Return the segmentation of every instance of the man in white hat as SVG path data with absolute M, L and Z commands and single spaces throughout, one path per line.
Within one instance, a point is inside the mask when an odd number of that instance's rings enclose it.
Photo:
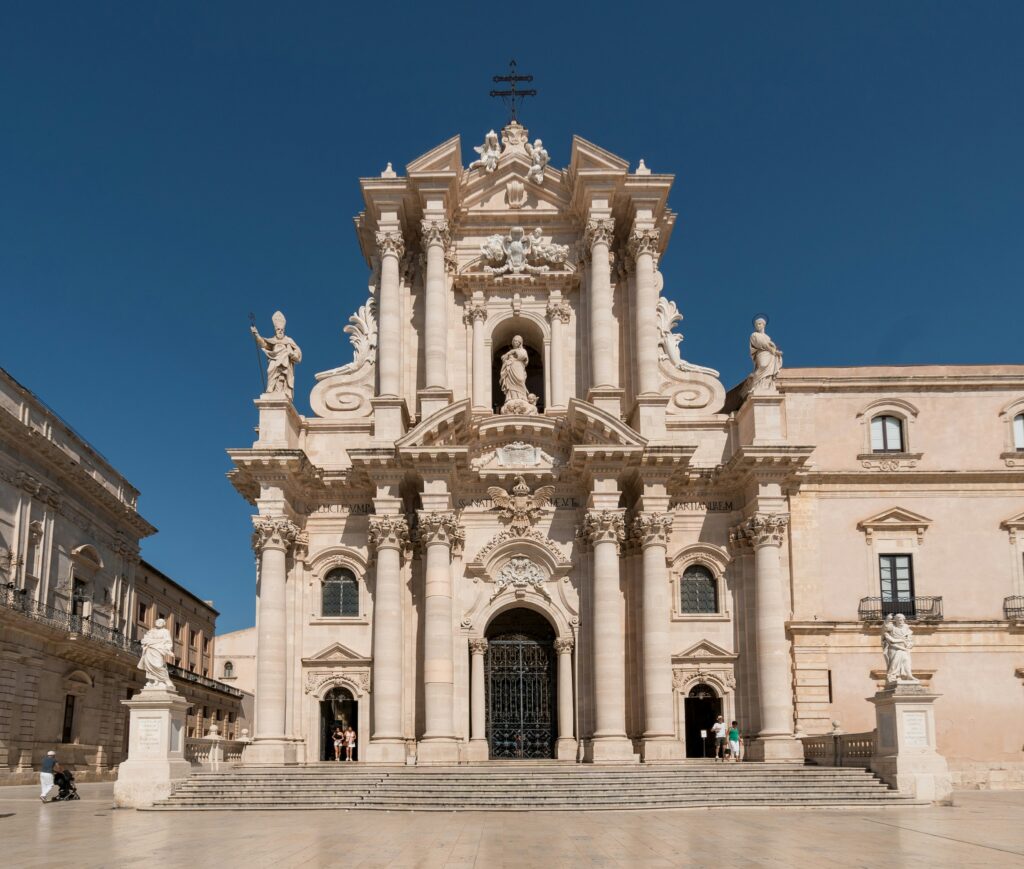
M 49 750 L 42 762 L 40 774 L 40 783 L 41 791 L 40 798 L 43 803 L 47 802 L 47 797 L 54 786 L 54 773 L 62 771 L 57 759 L 55 750 Z

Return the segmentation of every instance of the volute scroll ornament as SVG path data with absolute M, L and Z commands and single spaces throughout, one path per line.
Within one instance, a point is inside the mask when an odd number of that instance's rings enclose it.
M 271 517 L 257 516 L 253 517 L 254 529 L 252 537 L 252 544 L 254 551 L 258 554 L 267 548 L 278 548 L 287 551 L 295 541 L 300 529 L 288 519 L 281 517 Z
M 671 513 L 647 512 L 636 514 L 633 518 L 630 530 L 632 539 L 642 547 L 653 545 L 667 546 L 672 530 L 673 518 Z
M 585 226 L 584 235 L 584 240 L 585 244 L 588 249 L 599 243 L 609 245 L 612 243 L 614 232 L 614 219 L 610 218 L 598 218 L 590 219 Z
M 589 510 L 585 515 L 582 532 L 583 536 L 592 546 L 600 542 L 611 541 L 619 545 L 625 540 L 625 528 L 624 511 L 619 509 L 611 510 Z

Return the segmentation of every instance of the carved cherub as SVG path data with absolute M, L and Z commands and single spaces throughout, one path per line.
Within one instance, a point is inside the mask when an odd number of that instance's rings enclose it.
M 470 170 L 481 166 L 488 173 L 495 171 L 501 151 L 499 143 L 498 136 L 494 130 L 490 130 L 485 137 L 484 143 L 480 146 L 474 146 L 474 151 L 479 155 L 478 159 L 472 162 L 469 166 Z
M 542 140 L 538 138 L 532 145 L 528 142 L 525 143 L 525 148 L 527 155 L 531 158 L 532 162 L 531 166 L 527 174 L 527 180 L 539 184 L 543 184 L 544 170 L 550 161 L 548 153 L 543 146 Z
M 515 478 L 511 494 L 501 487 L 493 486 L 488 488 L 488 494 L 497 508 L 501 511 L 502 518 L 508 519 L 513 530 L 524 531 L 537 519 L 545 508 L 549 506 L 554 495 L 555 487 L 550 485 L 539 487 L 531 496 L 529 487 L 521 475 Z

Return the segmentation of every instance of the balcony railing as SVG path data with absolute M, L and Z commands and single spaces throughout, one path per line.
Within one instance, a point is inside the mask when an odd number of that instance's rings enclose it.
M 1009 620 L 1024 621 L 1024 595 L 1019 595 L 1015 596 L 1005 597 L 1003 606 L 1005 618 Z
M 141 643 L 112 628 L 98 624 L 84 616 L 39 603 L 21 590 L 10 587 L 0 587 L 0 606 L 13 611 L 26 618 L 62 631 L 71 636 L 87 638 L 119 649 L 136 657 L 140 657 L 142 653 Z M 239 698 L 243 697 L 243 692 L 236 688 L 196 674 L 174 665 L 168 665 L 168 671 L 173 678 L 184 680 Z
M 878 597 L 861 598 L 858 608 L 858 618 L 863 621 L 883 621 L 886 616 L 900 614 L 904 615 L 908 621 L 939 621 L 943 619 L 943 600 L 941 596 L 924 596 L 897 600 L 889 600 Z

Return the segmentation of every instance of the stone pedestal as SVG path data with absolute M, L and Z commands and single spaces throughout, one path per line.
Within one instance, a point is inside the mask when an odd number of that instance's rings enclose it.
M 932 693 L 918 683 L 898 683 L 874 694 L 870 700 L 876 708 L 876 737 L 871 769 L 887 783 L 906 795 L 922 800 L 941 802 L 949 800 L 952 790 L 950 774 L 946 760 L 936 750 L 934 702 L 940 695 Z
M 242 763 L 246 766 L 271 766 L 294 765 L 298 763 L 298 754 L 295 740 L 287 738 L 265 738 L 258 737 L 253 741 L 243 748 Z
M 191 764 L 184 758 L 185 720 L 189 702 L 175 691 L 150 686 L 131 699 L 120 701 L 130 710 L 128 758 L 120 764 L 114 790 L 115 805 L 124 808 L 138 808 L 152 805 L 155 801 L 167 798 L 171 794 L 172 783 L 185 779 L 191 774 Z
M 760 735 L 746 743 L 744 760 L 749 761 L 776 763 L 804 763 L 804 758 L 803 746 L 800 740 L 788 735 L 773 737 Z

